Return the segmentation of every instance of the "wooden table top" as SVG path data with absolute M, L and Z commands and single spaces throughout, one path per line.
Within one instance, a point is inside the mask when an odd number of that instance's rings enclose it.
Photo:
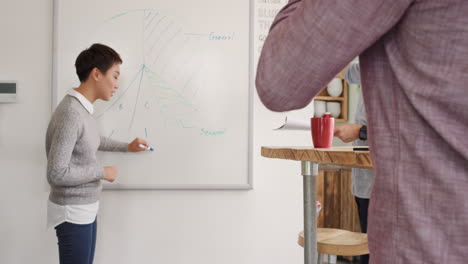
M 327 149 L 321 149 L 309 147 L 265 147 L 267 146 L 261 148 L 261 153 L 262 157 L 271 158 L 304 161 L 310 161 L 325 164 L 351 168 L 356 168 L 373 169 L 372 163 L 369 151 L 353 151 L 353 146 L 334 147 Z

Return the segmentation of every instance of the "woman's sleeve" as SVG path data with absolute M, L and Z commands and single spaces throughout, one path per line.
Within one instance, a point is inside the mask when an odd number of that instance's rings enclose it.
M 97 162 L 91 166 L 83 167 L 74 165 L 70 163 L 72 154 L 80 133 L 82 122 L 78 113 L 70 111 L 61 116 L 58 120 L 52 137 L 51 144 L 48 156 L 47 173 L 47 177 L 49 184 L 56 186 L 75 186 L 103 179 L 104 177 L 104 169 Z
M 107 137 L 101 136 L 100 139 L 100 144 L 98 149 L 99 151 L 116 152 L 128 152 L 128 143 L 115 140 L 111 139 Z
M 339 72 L 353 59 L 374 43 L 396 25 L 414 0 L 290 0 L 288 4 L 280 11 L 274 21 L 264 44 L 257 71 L 256 86 L 260 99 L 266 107 L 274 111 L 286 111 L 298 109 L 307 106 L 315 95 Z

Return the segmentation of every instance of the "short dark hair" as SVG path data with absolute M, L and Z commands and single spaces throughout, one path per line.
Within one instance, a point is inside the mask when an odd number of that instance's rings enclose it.
M 96 43 L 87 49 L 81 52 L 77 58 L 75 64 L 76 72 L 79 78 L 80 82 L 85 82 L 88 78 L 91 71 L 95 68 L 99 69 L 102 73 L 106 73 L 115 63 L 122 63 L 122 60 L 120 56 L 116 51 L 109 47 L 105 45 Z

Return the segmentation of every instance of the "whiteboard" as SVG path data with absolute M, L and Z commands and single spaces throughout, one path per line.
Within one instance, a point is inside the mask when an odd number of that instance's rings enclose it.
M 97 1 L 87 0 L 54 0 L 54 11 L 53 110 L 71 88 L 80 86 L 75 72 L 74 63 L 79 53 L 94 43 L 103 43 L 115 49 L 122 56 L 120 87 L 110 102 L 95 102 L 95 117 L 98 121 L 102 135 L 110 138 L 128 142 L 138 136 L 147 139 L 156 150 L 152 152 L 138 153 L 99 153 L 99 160 L 103 166 L 117 165 L 120 171 L 117 181 L 104 187 L 115 189 L 252 189 L 252 107 L 253 83 L 252 74 L 251 15 L 253 3 L 248 0 L 170 0 Z

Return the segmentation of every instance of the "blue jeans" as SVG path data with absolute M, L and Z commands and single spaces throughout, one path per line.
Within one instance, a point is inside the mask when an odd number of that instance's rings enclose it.
M 92 264 L 93 262 L 96 242 L 97 222 L 96 220 L 90 224 L 76 224 L 65 222 L 55 227 L 58 240 L 59 256 L 60 264 Z

